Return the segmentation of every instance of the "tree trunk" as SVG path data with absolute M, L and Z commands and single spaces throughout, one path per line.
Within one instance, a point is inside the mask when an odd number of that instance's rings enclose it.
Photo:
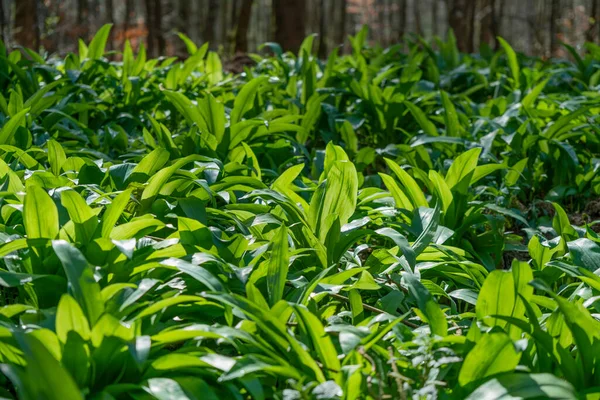
M 438 35 L 440 31 L 439 26 L 439 5 L 437 0 L 433 0 L 433 2 L 431 10 L 431 14 L 432 32 L 433 36 L 437 36 Z
M 162 4 L 161 0 L 154 0 L 154 7 L 155 15 L 154 19 L 155 25 L 156 42 L 158 46 L 158 56 L 163 56 L 165 51 L 166 45 L 164 35 L 162 29 L 162 16 L 163 18 Z
M 334 39 L 336 46 L 344 45 L 346 38 L 346 25 L 347 15 L 346 4 L 346 0 L 340 0 L 338 8 L 340 18 L 339 21 L 339 25 L 334 28 L 336 35 Z
M 420 36 L 423 36 L 423 32 L 421 20 L 421 11 L 419 6 L 420 0 L 414 0 L 413 3 L 413 12 L 415 23 L 415 33 Z
M 406 32 L 406 15 L 407 17 L 406 8 L 406 0 L 398 0 L 399 25 L 398 28 L 398 39 L 401 40 L 404 36 Z
M 89 6 L 87 0 L 77 0 L 77 28 L 78 36 L 86 40 L 88 39 L 89 29 L 88 30 L 89 22 L 88 18 L 89 12 Z
M 39 32 L 37 24 L 37 0 L 19 0 L 16 4 L 15 20 L 14 39 L 17 44 L 37 51 L 39 46 Z
M 496 0 L 481 0 L 481 8 L 480 12 L 482 16 L 480 22 L 480 44 L 487 43 L 493 49 L 496 38 L 498 35 L 498 31 L 496 13 Z
M 219 7 L 219 0 L 209 0 L 208 5 L 207 19 L 204 22 L 203 38 L 205 42 L 209 42 L 211 48 L 216 48 L 215 37 L 215 31 L 216 23 L 218 15 Z
M 239 15 L 236 32 L 235 41 L 235 52 L 246 53 L 248 52 L 248 31 L 250 23 L 252 12 L 253 0 L 242 0 L 242 3 Z
M 320 0 L 319 13 L 318 18 L 319 16 L 319 44 L 318 53 L 320 58 L 322 59 L 326 58 L 327 54 L 327 30 L 326 15 L 327 13 L 326 0 Z M 333 18 L 332 14 L 329 18 Z
M 600 0 L 592 0 L 590 20 L 590 24 L 586 32 L 586 40 L 590 42 L 597 42 L 599 38 L 600 16 Z
M 112 50 L 113 48 L 114 50 L 114 30 L 115 32 L 114 23 L 114 9 L 113 0 L 106 0 L 106 11 L 107 15 L 106 22 L 107 23 L 113 24 L 113 28 L 111 29 L 110 34 L 108 40 L 108 48 Z
M 296 0 L 292 1 L 286 0 L 273 0 L 273 10 L 275 17 L 275 41 L 279 43 L 285 51 L 291 51 L 295 53 L 299 50 L 301 44 L 305 37 L 305 24 L 306 0 Z
M 5 26 L 6 20 L 5 16 L 4 1 L 0 0 L 0 39 L 6 46 L 7 42 L 5 36 Z
M 474 0 L 452 0 L 448 2 L 448 21 L 450 26 L 454 32 L 459 50 L 463 52 L 472 53 L 474 49 L 473 43 L 474 25 Z
M 124 23 L 123 26 L 123 43 L 127 40 L 128 36 L 128 31 L 131 25 L 130 19 L 134 17 L 132 15 L 134 7 L 133 0 L 126 0 L 125 5 Z
M 192 11 L 190 2 L 185 0 L 179 0 L 177 5 L 178 23 L 178 30 L 182 33 L 191 38 L 190 26 L 190 22 Z M 178 49 L 179 55 L 183 55 L 187 54 L 187 49 L 185 43 L 182 41 L 178 41 Z
M 154 48 L 155 50 L 155 31 L 154 12 L 153 8 L 154 8 L 153 0 L 144 0 L 146 15 L 145 19 L 145 23 L 147 31 L 147 51 L 150 56 L 155 56 Z
M 550 21 L 550 56 L 556 56 L 560 47 L 559 34 L 560 36 L 558 20 L 560 15 L 560 0 L 551 0 Z

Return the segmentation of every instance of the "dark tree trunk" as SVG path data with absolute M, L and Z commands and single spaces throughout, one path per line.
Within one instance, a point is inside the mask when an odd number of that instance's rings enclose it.
M 217 43 L 215 43 L 215 31 L 216 23 L 218 15 L 219 7 L 219 0 L 209 0 L 208 5 L 207 19 L 204 22 L 203 38 L 205 42 L 209 42 L 211 48 L 216 48 Z
M 106 22 L 114 25 L 114 9 L 113 0 L 106 0 L 106 11 L 107 15 Z M 108 45 L 109 49 L 114 49 L 114 32 L 115 30 L 113 25 L 113 29 L 111 29 L 109 38 L 108 39 Z
M 498 31 L 496 11 L 496 0 L 481 0 L 481 8 L 480 12 L 482 16 L 480 22 L 480 45 L 486 43 L 492 47 L 494 47 L 495 40 L 498 35 Z
M 432 6 L 431 12 L 432 32 L 433 35 L 436 36 L 438 35 L 440 31 L 439 26 L 439 5 L 437 0 L 434 0 Z
M 474 11 L 475 5 L 473 0 L 451 0 L 447 2 L 448 4 L 448 21 L 450 26 L 454 32 L 457 41 L 457 45 L 460 51 L 470 53 L 474 51 L 473 41 L 474 31 Z
M 421 11 L 419 6 L 420 0 L 414 0 L 413 5 L 413 12 L 415 23 L 415 32 L 417 35 L 422 36 L 423 32 L 421 20 Z
M 319 46 L 318 53 L 320 58 L 324 59 L 327 55 L 327 26 L 326 19 L 327 13 L 326 0 L 320 0 L 319 13 L 318 18 L 319 16 Z M 328 17 L 331 18 L 335 15 L 333 14 Z
M 301 44 L 305 37 L 305 24 L 306 0 L 273 0 L 273 9 L 275 17 L 275 41 L 279 43 L 285 51 L 291 51 L 295 53 L 299 50 Z
M 155 54 L 155 38 L 156 34 L 155 34 L 154 9 L 154 5 L 153 0 L 144 0 L 146 15 L 145 19 L 145 23 L 147 31 L 147 51 L 149 55 L 154 56 Z
M 88 39 L 89 29 L 88 30 L 89 22 L 88 18 L 89 14 L 89 6 L 87 0 L 77 0 L 77 26 L 78 36 L 83 38 L 86 40 Z
M 164 35 L 162 29 L 162 19 L 163 15 L 162 4 L 161 0 L 154 0 L 154 4 L 155 18 L 154 16 L 155 26 L 156 42 L 158 46 L 158 56 L 163 56 L 165 51 L 166 45 Z
M 132 15 L 134 7 L 133 0 L 126 0 L 125 3 L 125 11 L 123 29 L 123 43 L 127 39 L 128 31 L 131 25 L 130 19 L 134 16 Z
M 600 0 L 592 0 L 590 20 L 590 25 L 586 33 L 586 40 L 590 42 L 597 42 L 599 38 L 600 16 Z
M 235 52 L 248 53 L 248 31 L 250 23 L 252 12 L 253 0 L 242 0 L 242 3 L 239 15 L 236 32 L 235 41 Z
M 0 40 L 2 40 L 6 45 L 5 30 L 5 25 L 6 21 L 4 5 L 4 1 L 0 0 Z
M 178 21 L 178 31 L 190 37 L 191 37 L 190 26 L 190 18 L 192 13 L 191 6 L 190 2 L 185 0 L 179 0 L 177 5 Z M 183 41 L 179 41 L 178 51 L 180 56 L 187 54 L 186 46 Z
M 406 0 L 398 0 L 398 8 L 399 18 L 398 35 L 400 40 L 403 38 L 406 32 L 406 22 L 407 20 L 406 15 L 407 17 L 406 8 Z
M 16 4 L 15 20 L 14 39 L 16 43 L 22 46 L 33 49 L 37 51 L 39 46 L 39 31 L 37 23 L 37 0 L 19 0 Z
M 559 34 L 560 36 L 558 20 L 560 15 L 560 0 L 551 0 L 550 21 L 550 55 L 553 56 L 557 55 L 560 45 Z
M 340 0 L 339 3 L 338 9 L 340 17 L 339 21 L 339 25 L 334 28 L 336 34 L 334 39 L 336 46 L 343 45 L 346 39 L 346 25 L 347 15 L 346 4 L 346 0 Z

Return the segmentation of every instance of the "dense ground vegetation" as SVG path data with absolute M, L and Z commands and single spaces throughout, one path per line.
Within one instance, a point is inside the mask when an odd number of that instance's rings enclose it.
M 191 55 L 185 61 L 146 58 L 143 47 L 136 54 L 126 45 L 119 63 L 103 52 L 110 27 L 104 27 L 92 41 L 64 59 L 45 59 L 30 50 L 0 51 L 0 360 L 2 397 L 30 399 L 217 399 L 596 398 L 600 397 L 600 240 L 594 220 L 600 216 L 599 99 L 600 47 L 589 44 L 583 57 L 572 51 L 574 61 L 545 61 L 519 56 L 502 40 L 502 51 L 470 56 L 458 53 L 453 39 L 431 44 L 418 41 L 385 49 L 367 46 L 365 29 L 351 39 L 353 53 L 320 60 L 313 55 L 313 36 L 306 39 L 298 55 L 283 54 L 275 43 L 266 45 L 273 56 L 253 56 L 256 64 L 238 76 L 224 72 L 218 55 L 183 38 Z

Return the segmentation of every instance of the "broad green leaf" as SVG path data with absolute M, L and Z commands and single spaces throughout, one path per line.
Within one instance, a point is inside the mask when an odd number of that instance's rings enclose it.
M 7 144 L 11 144 L 13 138 L 16 131 L 22 124 L 25 120 L 26 116 L 29 111 L 29 107 L 25 109 L 21 110 L 16 114 L 11 117 L 0 130 L 0 145 Z
M 95 212 L 90 208 L 82 197 L 78 193 L 73 190 L 66 190 L 61 193 L 61 202 L 62 204 L 68 212 L 71 219 L 75 225 L 75 230 L 78 243 L 87 244 L 93 237 L 98 225 L 98 219 Z
M 498 315 L 505 316 L 512 316 L 515 305 L 515 282 L 512 272 L 496 270 L 491 272 L 486 279 L 480 291 L 477 302 L 476 311 L 477 318 L 483 321 L 490 326 L 505 326 L 504 322 L 494 317 Z
M 556 400 L 573 399 L 579 398 L 571 384 L 549 373 L 536 374 L 524 373 L 512 373 L 499 376 L 484 383 L 468 396 L 466 400 L 527 399 L 536 399 L 540 398 Z
M 96 60 L 102 58 L 104 55 L 106 44 L 113 24 L 107 24 L 100 28 L 90 43 L 88 47 L 87 58 L 91 60 Z
M 74 298 L 67 294 L 63 294 L 59 303 L 56 314 L 56 332 L 58 337 L 62 343 L 66 343 L 69 332 L 73 331 L 79 335 L 84 340 L 88 340 L 90 337 L 90 329 L 89 324 L 81 308 Z
M 436 335 L 443 336 L 447 336 L 448 324 L 446 318 L 446 316 L 435 301 L 430 293 L 414 274 L 408 273 L 403 273 L 403 279 L 406 283 L 410 294 L 416 299 L 419 309 L 426 318 L 431 330 L 431 333 Z
M 253 78 L 250 82 L 245 84 L 235 98 L 233 109 L 232 108 L 230 119 L 231 125 L 239 123 L 246 112 L 252 107 L 258 91 L 262 84 L 267 81 L 266 77 Z
M 467 355 L 459 372 L 458 381 L 461 386 L 465 386 L 473 382 L 479 381 L 487 377 L 504 372 L 508 372 L 513 371 L 518 364 L 521 356 L 516 350 L 513 342 L 508 335 L 502 332 L 491 332 L 483 335 L 478 341 L 475 346 Z
M 95 280 L 93 270 L 81 252 L 70 244 L 62 240 L 56 240 L 52 242 L 52 246 L 63 267 L 68 280 L 71 292 L 74 298 L 81 307 L 86 315 L 89 322 L 93 326 L 100 317 L 104 310 L 104 303 L 102 298 L 99 284 Z
M 55 204 L 45 190 L 38 186 L 34 185 L 30 185 L 25 196 L 23 207 L 23 222 L 28 239 L 35 239 L 39 238 L 54 239 L 58 235 L 59 229 L 59 221 L 58 212 Z
M 284 224 L 278 231 L 274 238 L 273 237 L 271 252 L 268 261 L 267 285 L 269 296 L 269 304 L 272 306 L 282 299 L 290 263 L 288 245 L 288 231 Z
M 511 75 L 513 83 L 513 89 L 518 90 L 520 86 L 520 69 L 516 53 L 510 45 L 502 38 L 498 37 L 497 39 L 506 54 Z

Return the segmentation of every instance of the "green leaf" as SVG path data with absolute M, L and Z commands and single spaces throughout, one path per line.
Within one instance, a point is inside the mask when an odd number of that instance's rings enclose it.
M 341 367 L 336 349 L 330 337 L 325 331 L 323 326 L 318 318 L 305 307 L 301 305 L 294 305 L 293 307 L 301 329 L 308 334 L 313 349 L 315 349 L 318 358 L 323 364 L 327 377 L 341 383 Z
M 69 332 L 73 331 L 79 335 L 82 339 L 87 341 L 90 337 L 90 329 L 89 324 L 81 308 L 74 298 L 67 294 L 64 294 L 61 298 L 57 309 L 55 326 L 56 324 L 56 333 L 59 339 L 62 343 L 66 343 Z
M 225 132 L 225 109 L 223 104 L 217 101 L 211 93 L 207 93 L 204 98 L 198 101 L 198 108 L 204 120 L 209 133 L 215 136 L 217 143 L 221 143 Z
M 104 303 L 102 299 L 100 287 L 94 277 L 93 269 L 89 264 L 81 252 L 70 244 L 62 240 L 56 240 L 52 242 L 52 246 L 63 267 L 69 283 L 70 289 L 76 301 L 82 308 L 89 322 L 93 326 L 103 313 L 104 309 Z
M 267 77 L 263 77 L 255 78 L 245 84 L 237 95 L 236 95 L 233 108 L 231 112 L 230 121 L 231 125 L 237 124 L 241 121 L 244 114 L 253 107 L 254 100 L 262 84 L 267 81 Z
M 208 54 L 206 62 L 205 71 L 208 76 L 208 80 L 211 85 L 215 85 L 223 80 L 223 69 L 221 61 L 219 55 L 215 52 L 210 51 Z
M 483 335 L 478 341 L 475 346 L 467 355 L 459 372 L 458 381 L 461 386 L 465 386 L 469 384 L 500 373 L 505 372 L 513 371 L 518 364 L 520 359 L 520 354 L 516 350 L 513 342 L 508 335 L 502 332 L 491 332 Z
M 88 47 L 87 58 L 91 60 L 96 60 L 102 58 L 104 55 L 106 44 L 113 24 L 107 24 L 100 28 L 90 43 Z
M 0 145 L 10 144 L 16 131 L 22 124 L 25 120 L 26 116 L 30 109 L 26 107 L 26 109 L 21 110 L 16 114 L 11 117 L 5 124 L 0 131 Z
M 92 239 L 98 225 L 98 219 L 94 211 L 90 208 L 82 197 L 78 193 L 73 190 L 66 190 L 61 193 L 61 202 L 69 214 L 71 220 L 75 225 L 76 238 L 79 243 L 86 244 Z
M 427 323 L 430 325 L 431 333 L 442 337 L 447 335 L 448 326 L 446 316 L 435 301 L 430 293 L 414 274 L 410 273 L 404 273 L 402 276 L 408 288 L 410 294 L 416 299 L 419 309 L 427 319 Z
M 425 195 L 417 183 L 414 179 L 396 163 L 393 160 L 385 158 L 385 161 L 388 167 L 393 171 L 396 176 L 401 182 L 402 186 L 405 190 L 406 195 L 410 198 L 413 208 L 426 207 L 430 207 L 426 199 Z
M 435 126 L 427 117 L 425 113 L 417 106 L 409 101 L 405 101 L 404 103 L 411 113 L 425 134 L 434 137 L 440 136 L 439 135 Z
M 505 326 L 504 322 L 492 316 L 500 315 L 503 316 L 512 316 L 515 305 L 515 284 L 513 274 L 508 271 L 503 271 L 497 270 L 491 272 L 486 279 L 480 291 L 477 302 L 476 311 L 477 318 L 484 322 L 490 326 Z
M 519 89 L 520 85 L 520 69 L 516 53 L 513 49 L 505 40 L 500 37 L 496 38 L 504 50 L 506 54 L 510 71 L 511 73 L 513 84 L 513 89 L 515 90 Z
M 357 203 L 358 181 L 356 169 L 352 163 L 348 161 L 334 161 L 325 181 L 320 185 L 311 199 L 309 213 L 308 217 L 310 225 L 318 238 L 324 243 L 328 233 L 335 220 L 339 218 L 339 222 L 340 226 L 345 225 L 353 214 Z
M 571 225 L 568 217 L 566 213 L 562 207 L 558 204 L 553 202 L 552 204 L 555 210 L 555 215 L 552 221 L 552 226 L 556 233 L 561 236 L 567 241 L 578 238 L 578 235 L 576 231 Z
M 64 151 L 62 147 L 59 143 L 52 139 L 47 142 L 48 152 L 48 161 L 50 165 L 52 173 L 56 176 L 59 176 L 61 172 L 61 169 L 67 158 Z
M 444 114 L 444 119 L 446 127 L 446 132 L 447 136 L 454 137 L 459 137 L 461 128 L 456 109 L 453 103 L 446 92 L 442 91 L 440 93 L 443 107 L 445 111 Z
M 58 235 L 59 229 L 59 220 L 57 208 L 51 197 L 47 194 L 45 190 L 38 186 L 34 185 L 30 185 L 25 196 L 23 208 L 23 219 L 25 230 L 29 239 L 35 239 L 40 238 L 53 239 Z
M 456 157 L 449 170 L 446 176 L 446 182 L 450 190 L 463 194 L 465 194 L 470 186 L 471 181 L 475 170 L 477 166 L 479 156 L 481 152 L 481 148 L 474 148 Z
M 19 383 L 15 382 L 16 386 L 21 386 L 29 396 L 25 395 L 24 398 L 32 398 L 54 400 L 75 399 L 82 399 L 84 398 L 70 374 L 66 371 L 60 363 L 42 342 L 32 334 L 17 333 L 16 338 L 22 350 L 27 363 L 23 374 L 10 374 L 11 377 L 21 376 L 25 379 Z
M 550 399 L 554 400 L 575 399 L 579 397 L 571 384 L 549 373 L 537 374 L 513 373 L 500 376 L 484 383 L 468 396 L 466 400 L 519 399 Z
M 510 187 L 515 185 L 522 174 L 524 169 L 527 165 L 528 161 L 528 158 L 524 158 L 513 165 L 508 172 L 505 177 L 504 182 L 507 187 Z
M 288 238 L 287 228 L 283 224 L 273 239 L 271 251 L 268 262 L 267 286 L 269 297 L 269 304 L 272 306 L 282 299 L 289 267 Z

